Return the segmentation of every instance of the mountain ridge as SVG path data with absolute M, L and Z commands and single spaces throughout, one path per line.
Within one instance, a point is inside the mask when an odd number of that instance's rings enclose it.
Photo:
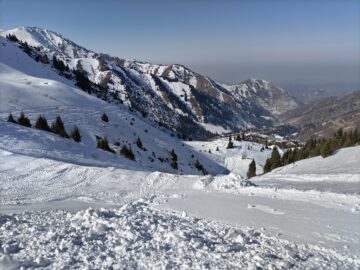
M 46 54 L 49 58 L 54 56 L 62 61 L 72 70 L 79 70 L 85 74 L 91 82 L 102 86 L 102 90 L 98 96 L 105 100 L 111 101 L 115 100 L 124 104 L 148 117 L 152 120 L 179 134 L 179 135 L 202 139 L 209 137 L 211 133 L 216 133 L 219 129 L 223 130 L 234 131 L 250 127 L 268 127 L 278 123 L 277 119 L 279 103 L 275 102 L 275 98 L 282 101 L 280 113 L 294 108 L 297 104 L 284 91 L 268 82 L 261 80 L 254 82 L 251 86 L 248 82 L 246 87 L 239 83 L 238 87 L 248 88 L 249 96 L 241 95 L 233 92 L 233 86 L 222 85 L 208 77 L 195 72 L 182 65 L 177 64 L 163 65 L 124 59 L 106 54 L 96 53 L 81 46 L 53 31 L 37 27 L 22 27 L 2 32 L 1 35 L 5 36 L 9 34 L 15 35 L 19 40 L 37 48 L 40 53 Z

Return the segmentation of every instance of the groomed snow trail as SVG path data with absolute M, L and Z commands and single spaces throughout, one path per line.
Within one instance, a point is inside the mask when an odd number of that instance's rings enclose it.
M 265 235 L 262 231 L 251 229 L 242 229 L 214 221 L 188 216 L 184 213 L 166 212 L 153 209 L 149 204 L 150 200 L 141 199 L 132 203 L 127 204 L 118 209 L 86 209 L 74 213 L 57 210 L 42 212 L 27 212 L 11 215 L 2 215 L 0 219 L 0 234 L 1 248 L 0 265 L 2 269 L 28 268 L 59 269 L 177 269 L 229 269 L 233 268 L 244 269 L 355 269 L 360 267 L 360 259 L 355 257 L 345 257 L 331 250 L 311 245 L 296 244 Z

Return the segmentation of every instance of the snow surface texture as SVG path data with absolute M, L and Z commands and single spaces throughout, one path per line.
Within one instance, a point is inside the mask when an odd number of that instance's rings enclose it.
M 313 268 L 334 269 L 353 269 L 360 266 L 360 260 L 345 257 L 325 249 L 307 245 L 297 245 L 293 243 L 264 235 L 263 232 L 252 229 L 242 229 L 212 221 L 191 217 L 181 214 L 161 212 L 151 208 L 146 200 L 141 199 L 135 202 L 125 205 L 118 209 L 87 209 L 74 213 L 63 211 L 35 212 L 27 212 L 11 216 L 3 215 L 0 219 L 0 240 L 2 244 L 2 255 L 0 259 L 1 266 L 5 268 L 14 268 L 23 267 L 27 268 L 76 269 L 82 268 L 99 269 L 215 269 L 225 268 L 258 269 L 265 267 L 269 269 L 309 269 Z

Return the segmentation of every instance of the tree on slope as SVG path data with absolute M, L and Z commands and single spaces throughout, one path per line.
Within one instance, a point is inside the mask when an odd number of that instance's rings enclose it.
M 29 119 L 27 118 L 23 112 L 21 112 L 20 117 L 18 119 L 18 124 L 23 125 L 21 126 L 31 127 L 31 123 Z
M 66 131 L 62 120 L 60 116 L 57 116 L 54 122 L 52 123 L 51 128 L 52 131 L 57 134 L 64 138 L 70 138 Z
M 271 170 L 272 170 L 281 166 L 281 157 L 276 146 L 274 146 L 271 156 Z
M 14 118 L 12 114 L 11 113 L 8 115 L 7 122 L 12 123 L 17 123 L 17 122 Z
M 171 164 L 170 164 L 172 168 L 176 170 L 178 169 L 178 165 L 177 160 L 178 159 L 174 149 L 173 148 L 170 154 L 171 158 Z
M 231 149 L 235 147 L 234 146 L 233 144 L 231 134 L 229 137 L 229 141 L 227 147 L 227 149 Z
M 124 145 L 121 149 L 120 152 L 121 155 L 133 161 L 135 161 L 135 156 L 130 146 L 128 149 L 128 147 Z
M 105 114 L 107 113 L 103 113 L 101 117 L 101 120 L 105 122 L 109 122 L 109 119 L 107 115 Z
M 51 130 L 45 117 L 43 116 L 38 116 L 38 118 L 37 119 L 34 127 L 38 129 L 46 131 L 51 132 Z
M 108 141 L 106 137 L 104 138 L 102 138 L 100 137 L 97 142 L 97 147 L 103 150 L 113 153 L 115 153 L 115 152 L 109 145 Z
M 81 137 L 80 132 L 77 126 L 75 126 L 72 131 L 71 133 L 71 137 L 74 141 L 79 142 L 81 141 Z
M 251 163 L 250 162 L 247 174 L 247 177 L 250 178 L 256 176 L 256 164 L 254 158 Z

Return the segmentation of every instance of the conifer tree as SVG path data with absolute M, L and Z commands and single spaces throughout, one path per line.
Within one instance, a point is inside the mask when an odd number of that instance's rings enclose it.
M 170 154 L 171 156 L 171 164 L 170 164 L 172 168 L 176 170 L 178 169 L 178 165 L 177 160 L 178 159 L 174 149 L 173 148 Z
M 271 158 L 267 159 L 265 164 L 264 167 L 264 173 L 267 173 L 271 171 L 272 164 L 271 163 L 271 159 L 269 159 Z
M 333 150 L 332 151 L 331 141 L 328 141 L 325 143 L 324 144 L 320 150 L 321 156 L 325 158 L 326 157 L 330 156 L 332 154 Z
M 229 137 L 229 141 L 227 147 L 227 149 L 231 149 L 235 147 L 234 146 L 233 144 L 231 134 Z
M 107 113 L 103 113 L 101 117 L 101 120 L 105 122 L 109 122 L 109 119 L 107 115 L 105 114 Z
M 256 164 L 254 158 L 251 163 L 250 162 L 247 174 L 247 177 L 250 178 L 256 176 Z
M 143 145 L 141 139 L 138 137 L 136 141 L 136 146 L 137 144 L 138 148 L 143 149 Z
M 51 130 L 55 133 L 64 138 L 70 138 L 66 131 L 62 120 L 60 116 L 57 116 L 55 120 L 52 124 L 51 126 Z
M 80 142 L 81 141 L 81 137 L 80 132 L 77 126 L 74 126 L 73 131 L 72 129 L 71 135 L 70 135 L 73 140 L 77 142 Z
M 18 119 L 18 124 L 23 125 L 21 126 L 31 127 L 31 123 L 29 119 L 27 118 L 23 112 L 21 112 L 20 117 Z
M 12 123 L 17 123 L 17 122 L 14 118 L 12 114 L 11 113 L 8 115 L 7 122 Z
M 120 151 L 120 154 L 129 159 L 130 160 L 134 161 L 135 160 L 135 156 L 130 146 L 129 148 L 125 145 L 124 144 Z
M 40 115 L 37 119 L 34 127 L 38 129 L 46 131 L 51 132 L 51 130 L 45 117 Z
M 107 139 L 106 137 L 104 138 L 99 138 L 97 142 L 97 147 L 103 150 L 113 153 L 115 153 L 115 151 L 111 148 L 110 147 Z
M 272 170 L 281 166 L 281 158 L 276 146 L 274 146 L 271 156 L 271 170 Z
M 195 163 L 195 168 L 196 168 L 200 171 L 205 175 L 207 174 L 207 172 L 203 166 L 199 161 L 198 158 Z

